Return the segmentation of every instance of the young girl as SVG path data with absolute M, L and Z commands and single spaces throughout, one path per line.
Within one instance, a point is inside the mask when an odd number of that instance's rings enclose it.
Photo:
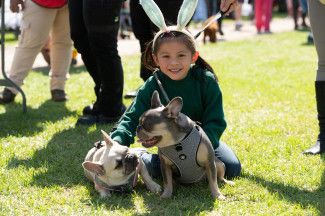
M 193 120 L 201 123 L 203 129 L 207 134 L 215 149 L 215 153 L 218 158 L 225 163 L 226 169 L 226 177 L 231 178 L 239 175 L 241 170 L 241 166 L 239 161 L 233 151 L 224 143 L 219 141 L 222 134 L 226 127 L 224 116 L 222 101 L 222 95 L 215 75 L 210 65 L 201 58 L 196 50 L 194 40 L 192 36 L 184 31 L 171 30 L 172 28 L 167 32 L 159 32 L 152 43 L 149 44 L 144 54 L 144 63 L 147 67 L 160 69 L 155 72 L 169 98 L 171 99 L 177 96 L 183 97 L 183 107 L 182 112 L 187 115 Z M 156 89 L 160 95 L 163 95 L 155 76 L 151 76 L 139 90 L 137 96 L 128 111 L 124 114 L 115 131 L 111 132 L 111 137 L 120 144 L 128 146 L 133 143 L 139 118 L 142 114 L 150 108 L 151 96 Z M 157 155 L 145 154 L 143 158 L 151 175 L 155 177 L 160 176 L 160 170 L 159 159 Z M 167 105 L 166 99 L 161 97 L 162 104 Z
M 153 0 L 140 0 L 140 3 L 150 19 L 160 30 L 155 36 L 152 42 L 148 44 L 147 48 L 143 56 L 143 63 L 150 69 L 157 68 L 157 71 L 144 84 L 139 90 L 135 99 L 129 108 L 119 122 L 117 128 L 111 133 L 111 137 L 120 144 L 128 146 L 133 143 L 140 117 L 143 113 L 151 108 L 151 96 L 156 89 L 160 94 L 166 97 L 161 99 L 161 104 L 166 105 L 169 99 L 179 96 L 183 98 L 183 107 L 182 112 L 188 116 L 193 120 L 201 123 L 203 129 L 208 136 L 215 150 L 216 156 L 225 164 L 226 170 L 226 177 L 231 178 L 239 175 L 241 170 L 241 166 L 239 161 L 233 151 L 224 143 L 218 141 L 226 127 L 226 123 L 224 117 L 221 92 L 218 85 L 217 80 L 210 65 L 201 58 L 196 50 L 195 41 L 193 36 L 188 31 L 184 30 L 186 26 L 191 19 L 196 8 L 197 0 L 184 0 L 179 12 L 176 26 L 167 27 L 162 13 Z M 146 165 L 148 170 L 153 177 L 161 176 L 159 159 L 157 154 L 144 154 L 142 158 Z

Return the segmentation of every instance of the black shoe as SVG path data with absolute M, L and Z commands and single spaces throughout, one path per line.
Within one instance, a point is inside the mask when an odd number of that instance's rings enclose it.
M 4 89 L 1 95 L 0 96 L 0 104 L 7 104 L 13 102 L 15 98 L 16 94 L 15 94 L 8 89 L 9 88 L 4 88 Z
M 56 89 L 52 90 L 51 91 L 52 100 L 56 102 L 63 102 L 68 100 L 68 98 L 64 90 Z
M 121 107 L 121 112 L 119 115 L 115 116 L 106 116 L 102 114 L 94 115 L 86 115 L 82 116 L 78 119 L 76 124 L 79 125 L 85 125 L 102 124 L 109 124 L 117 122 L 121 117 L 124 113 L 126 109 L 127 108 L 123 105 L 122 109 Z
M 96 101 L 94 104 L 90 105 L 84 107 L 82 112 L 84 116 L 85 115 L 98 115 L 100 114 L 98 108 L 97 103 L 96 105 Z
M 312 154 L 312 155 L 324 153 L 325 151 L 325 81 L 316 81 L 315 84 L 316 101 L 318 117 L 319 129 L 319 133 L 318 138 L 315 145 L 302 153 L 307 154 Z

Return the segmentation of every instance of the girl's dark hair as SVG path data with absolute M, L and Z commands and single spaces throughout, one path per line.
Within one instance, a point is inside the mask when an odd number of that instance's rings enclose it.
M 159 67 L 155 64 L 154 58 L 153 60 L 152 54 L 156 55 L 159 49 L 162 44 L 168 41 L 177 41 L 184 44 L 191 52 L 193 56 L 194 55 L 196 51 L 194 42 L 192 38 L 186 34 L 179 31 L 170 31 L 168 32 L 164 32 L 160 34 L 157 38 L 153 48 L 153 41 L 149 42 L 146 46 L 146 48 L 142 56 L 142 62 L 146 68 L 147 68 L 152 71 Z M 195 65 L 205 70 L 207 70 L 213 73 L 217 81 L 217 78 L 212 67 L 205 60 L 199 56 L 195 63 Z

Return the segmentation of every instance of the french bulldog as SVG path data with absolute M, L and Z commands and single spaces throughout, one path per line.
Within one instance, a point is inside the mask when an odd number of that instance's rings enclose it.
M 94 182 L 95 188 L 100 194 L 101 197 L 110 196 L 114 192 L 121 192 L 119 193 L 129 192 L 135 187 L 137 180 L 139 174 L 141 176 L 144 183 L 151 192 L 158 193 L 161 191 L 160 185 L 153 181 L 147 170 L 145 165 L 141 158 L 141 154 L 147 150 L 139 148 L 130 148 L 121 145 L 112 139 L 107 133 L 102 130 L 102 133 L 104 141 L 97 142 L 95 146 L 88 152 L 82 165 L 84 169 L 86 177 L 91 181 Z
M 225 166 L 223 162 L 218 159 L 215 155 L 213 147 L 209 139 L 203 130 L 193 121 L 187 116 L 181 112 L 183 104 L 181 97 L 176 97 L 171 100 L 166 107 L 161 104 L 158 92 L 156 91 L 152 94 L 151 104 L 151 108 L 142 115 L 139 120 L 139 124 L 136 131 L 140 142 L 144 147 L 149 148 L 154 146 L 158 147 L 158 153 L 160 158 L 161 168 L 163 178 L 164 190 L 161 197 L 168 198 L 172 196 L 173 188 L 173 178 L 181 183 L 194 183 L 199 181 L 204 178 L 207 178 L 213 199 L 217 198 L 222 200 L 226 198 L 219 190 L 217 183 L 217 177 L 223 182 L 232 185 L 235 183 L 224 178 L 225 170 Z

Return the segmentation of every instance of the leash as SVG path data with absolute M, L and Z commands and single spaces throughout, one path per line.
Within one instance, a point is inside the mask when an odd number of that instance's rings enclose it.
M 227 10 L 224 12 L 220 10 L 217 14 L 215 14 L 213 19 L 212 20 L 211 19 L 209 23 L 205 25 L 205 27 L 196 34 L 195 34 L 194 38 L 197 39 L 204 30 L 210 25 L 214 22 L 221 18 L 225 16 L 225 14 L 227 14 L 230 9 L 230 7 L 233 5 L 231 4 L 230 4 Z
M 163 86 L 158 77 L 157 72 L 159 69 L 156 69 L 153 73 L 154 76 L 157 82 L 160 89 L 161 90 L 166 101 L 168 104 L 170 101 L 170 99 L 169 99 L 167 94 L 164 88 L 163 87 Z

